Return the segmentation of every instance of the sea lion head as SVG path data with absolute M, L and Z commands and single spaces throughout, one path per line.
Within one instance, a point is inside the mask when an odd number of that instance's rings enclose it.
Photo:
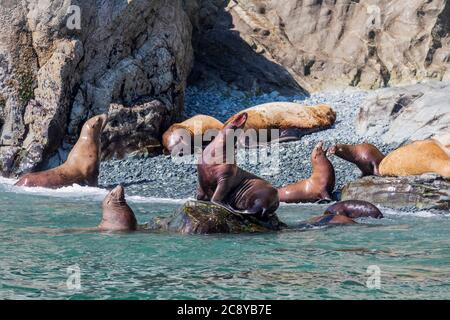
M 102 205 L 103 213 L 102 220 L 98 228 L 103 230 L 116 231 L 132 231 L 137 229 L 137 221 L 133 212 L 126 202 L 125 198 L 124 189 L 121 185 L 119 185 L 112 190 L 108 194 L 104 199 Z
M 106 114 L 102 114 L 93 117 L 86 121 L 83 127 L 81 132 L 80 137 L 90 137 L 99 138 L 102 132 L 106 125 L 107 121 L 107 116 Z
M 248 114 L 247 112 L 243 112 L 243 113 L 238 114 L 234 119 L 227 123 L 224 127 L 224 129 L 230 129 L 234 130 L 241 129 L 244 127 L 246 122 L 248 118 Z
M 344 151 L 344 145 L 340 144 L 336 144 L 328 148 L 328 149 L 327 155 L 335 155 L 342 154 Z
M 178 156 L 182 156 L 182 155 L 191 153 L 191 146 L 192 134 L 189 130 L 180 127 L 172 126 L 164 133 L 162 137 L 162 141 L 164 148 L 164 154 L 172 154 L 176 147 Z
M 325 148 L 324 150 L 323 145 L 323 141 L 319 141 L 321 142 L 317 143 L 313 150 L 311 157 L 312 157 L 312 160 L 317 160 L 321 158 L 326 157 L 327 149 Z

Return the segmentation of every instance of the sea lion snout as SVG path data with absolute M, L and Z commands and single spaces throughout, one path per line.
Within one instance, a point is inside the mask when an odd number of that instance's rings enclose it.
M 125 200 L 125 194 L 124 189 L 121 185 L 117 185 L 110 193 L 111 199 L 117 202 L 124 202 Z
M 329 147 L 327 152 L 327 156 L 334 155 L 336 154 L 338 148 L 337 145 L 332 145 L 334 146 Z

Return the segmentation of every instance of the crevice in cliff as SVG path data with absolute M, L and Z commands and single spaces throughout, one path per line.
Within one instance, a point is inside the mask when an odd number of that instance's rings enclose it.
M 439 15 L 437 19 L 436 23 L 432 30 L 431 34 L 432 38 L 432 43 L 426 57 L 425 62 L 425 67 L 429 67 L 433 62 L 434 55 L 437 50 L 442 47 L 441 39 L 447 37 L 450 33 L 450 1 L 446 1 L 444 7 L 442 11 Z

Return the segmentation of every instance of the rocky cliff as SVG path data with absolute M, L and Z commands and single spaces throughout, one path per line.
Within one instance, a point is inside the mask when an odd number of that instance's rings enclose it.
M 355 86 L 371 89 L 380 87 L 414 82 L 423 78 L 450 79 L 450 1 L 442 0 L 333 0 L 190 0 L 190 13 L 195 28 L 194 41 L 196 59 L 192 81 L 218 79 L 245 89 L 266 91 L 272 89 L 288 91 L 303 89 L 314 91 L 342 86 Z
M 128 117 L 127 129 L 138 128 L 143 123 L 152 123 L 145 129 L 145 135 L 135 136 L 134 144 L 138 147 L 144 147 L 158 139 L 162 130 L 179 117 L 182 109 L 185 84 L 192 62 L 191 25 L 180 0 L 149 1 L 145 0 L 86 1 L 66 0 L 36 0 L 26 1 L 2 0 L 0 8 L 0 128 L 0 170 L 3 175 L 15 175 L 64 160 L 67 151 L 75 141 L 81 126 L 87 118 L 100 113 L 108 112 L 111 104 L 116 106 L 112 108 L 113 118 L 105 135 L 108 154 L 115 155 L 114 144 L 109 140 L 118 138 L 114 128 L 122 126 L 116 116 L 121 106 L 128 109 L 125 114 L 134 113 L 136 103 L 138 115 Z

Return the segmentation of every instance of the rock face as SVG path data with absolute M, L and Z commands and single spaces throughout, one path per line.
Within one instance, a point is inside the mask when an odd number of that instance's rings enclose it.
M 165 231 L 186 234 L 202 234 L 225 233 L 257 233 L 282 230 L 286 225 L 280 221 L 276 215 L 272 215 L 268 221 L 263 222 L 251 216 L 244 216 L 233 214 L 222 208 L 214 205 L 208 202 L 198 201 L 188 201 L 169 218 L 155 218 L 144 226 L 143 229 L 153 231 Z
M 450 18 L 450 1 L 444 0 L 377 0 L 348 0 L 332 1 L 302 0 L 189 0 L 187 8 L 194 26 L 194 44 L 196 59 L 192 81 L 219 79 L 246 89 L 267 91 L 274 90 L 295 91 L 301 88 L 311 91 L 350 85 L 369 89 L 390 85 L 408 83 L 429 77 L 439 79 L 450 79 Z
M 430 138 L 441 138 L 450 132 L 450 102 L 449 98 L 450 86 L 450 82 L 435 82 L 435 81 L 402 87 L 381 89 L 376 91 L 368 97 L 361 107 L 356 120 L 356 129 L 359 134 L 369 136 L 379 136 L 383 142 L 389 144 L 400 145 L 417 140 L 424 140 Z
M 401 177 L 379 177 L 371 176 L 362 178 L 348 184 L 342 189 L 342 200 L 365 200 L 377 205 L 403 210 L 424 210 L 435 209 L 448 211 L 450 208 L 450 180 L 439 177 L 435 175 L 427 174 L 428 175 Z
M 110 1 L 44 0 L 20 1 L 4 0 L 0 7 L 0 98 L 0 170 L 3 175 L 18 175 L 43 165 L 63 143 L 67 150 L 74 142 L 84 121 L 95 114 L 107 112 L 111 103 L 123 104 L 139 113 L 145 120 L 136 122 L 133 126 L 139 131 L 143 122 L 156 130 L 141 132 L 158 139 L 161 127 L 167 126 L 179 117 L 182 109 L 185 82 L 192 63 L 191 24 L 179 0 L 158 1 L 139 0 L 127 1 L 118 0 Z M 118 112 L 113 104 L 111 112 L 117 117 L 130 117 L 129 111 Z M 162 104 L 157 106 L 141 105 L 143 96 L 147 101 L 158 100 Z M 65 154 L 61 148 L 59 154 Z
M 102 159 L 121 158 L 128 154 L 141 155 L 148 155 L 154 153 L 161 148 L 161 144 L 157 138 L 165 125 L 166 119 L 170 118 L 170 110 L 158 100 L 153 100 L 149 102 L 137 103 L 130 107 L 115 103 L 110 105 L 108 117 L 109 121 L 103 132 L 102 139 Z

